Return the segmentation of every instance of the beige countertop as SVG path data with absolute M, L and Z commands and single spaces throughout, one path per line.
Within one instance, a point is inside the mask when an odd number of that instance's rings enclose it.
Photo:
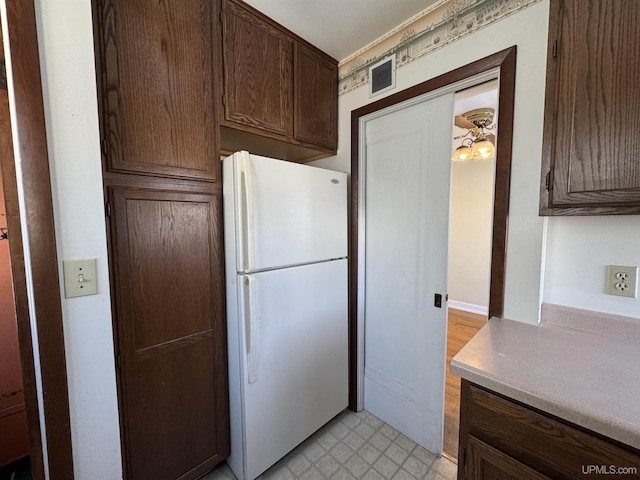
M 543 306 L 542 322 L 539 326 L 503 319 L 491 319 L 452 360 L 450 366 L 451 372 L 479 385 L 634 447 L 640 449 L 640 320 L 551 305 Z

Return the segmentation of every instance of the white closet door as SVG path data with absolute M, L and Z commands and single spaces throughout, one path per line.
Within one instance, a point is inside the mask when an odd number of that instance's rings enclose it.
M 448 94 L 372 119 L 366 123 L 365 278 L 365 372 L 364 405 L 366 409 L 434 453 L 440 453 L 442 448 L 446 345 L 446 304 L 450 173 L 453 112 L 453 94 Z M 435 293 L 442 294 L 442 308 L 434 307 Z

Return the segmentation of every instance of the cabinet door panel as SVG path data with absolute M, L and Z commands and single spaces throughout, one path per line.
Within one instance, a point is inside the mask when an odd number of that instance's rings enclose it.
M 224 0 L 223 5 L 223 56 L 224 66 L 225 120 L 279 134 L 290 135 L 292 128 L 291 96 L 292 92 L 292 74 L 291 70 L 293 42 L 289 37 L 265 19 L 259 17 L 230 1 Z
M 552 2 L 545 121 L 545 161 L 551 166 L 548 207 L 561 207 L 634 206 L 640 213 L 640 164 L 637 160 L 637 153 L 640 149 L 640 97 L 632 93 L 640 90 L 640 19 L 640 10 L 634 0 L 591 0 L 571 1 L 556 0 Z M 620 210 L 600 213 L 632 213 Z
M 459 465 L 459 478 L 494 478 L 476 473 L 500 470 L 518 479 L 536 479 L 538 475 L 560 480 L 576 480 L 586 477 L 583 468 L 590 466 L 622 466 L 640 469 L 640 456 L 630 447 L 624 447 L 595 434 L 502 397 L 462 380 L 461 385 L 461 407 Z M 467 457 L 467 469 L 463 468 L 465 450 Z
M 217 149 L 217 130 L 214 123 L 212 39 L 213 17 L 212 2 L 205 0 L 170 0 L 163 2 L 152 2 L 145 0 L 104 0 L 99 8 L 102 42 L 102 63 L 104 106 L 103 124 L 107 146 L 108 170 L 209 180 L 217 179 L 218 165 L 214 160 Z
M 485 443 L 472 436 L 469 436 L 467 447 L 468 464 L 467 469 L 467 480 L 551 480 L 546 476 L 541 474 Z
M 295 50 L 294 74 L 295 82 L 295 139 L 304 141 L 333 149 L 337 149 L 337 64 L 325 57 L 298 43 Z
M 220 231 L 221 199 L 219 195 L 113 187 L 110 194 L 114 206 L 111 227 L 114 233 L 113 255 L 119 354 L 121 358 L 119 374 L 122 418 L 126 427 L 125 444 L 128 478 L 196 478 L 226 457 L 229 452 L 226 335 L 224 316 Z

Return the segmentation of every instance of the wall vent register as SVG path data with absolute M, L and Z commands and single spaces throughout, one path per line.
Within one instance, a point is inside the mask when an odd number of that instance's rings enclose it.
M 391 56 L 376 63 L 369 68 L 370 90 L 370 97 L 374 96 L 395 88 L 395 75 L 396 69 L 395 56 Z

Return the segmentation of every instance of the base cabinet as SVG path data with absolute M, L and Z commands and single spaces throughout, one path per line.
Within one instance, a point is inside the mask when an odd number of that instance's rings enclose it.
M 461 410 L 458 470 L 458 480 L 562 480 L 592 478 L 640 478 L 640 451 L 522 404 L 463 380 L 461 388 Z
M 467 441 L 466 464 L 467 478 L 472 479 L 511 480 L 546 480 L 550 477 L 541 474 L 524 464 L 473 436 L 469 436 Z

